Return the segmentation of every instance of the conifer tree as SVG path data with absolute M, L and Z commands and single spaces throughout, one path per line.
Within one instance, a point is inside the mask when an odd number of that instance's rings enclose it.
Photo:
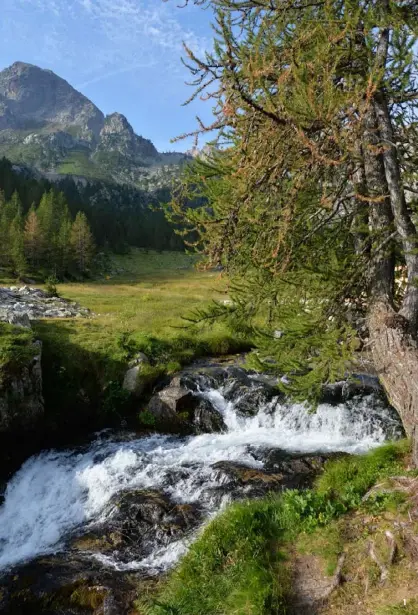
M 282 387 L 303 397 L 318 396 L 322 383 L 343 376 L 356 342 L 357 331 L 350 324 L 360 318 L 367 322 L 376 368 L 403 420 L 405 428 L 415 441 L 415 458 L 418 464 L 418 390 L 412 383 L 418 381 L 418 230 L 406 199 L 411 155 L 417 142 L 412 136 L 418 113 L 417 63 L 418 5 L 415 0 L 324 0 L 318 3 L 299 0 L 195 0 L 195 4 L 210 4 L 214 8 L 216 36 L 213 52 L 200 59 L 188 49 L 190 67 L 197 89 L 192 99 L 207 90 L 207 97 L 216 103 L 214 123 L 195 132 L 217 129 L 223 147 L 189 169 L 168 213 L 173 221 L 187 222 L 199 245 L 208 255 L 210 264 L 223 264 L 232 278 L 233 309 L 218 307 L 214 311 L 242 329 L 252 325 L 260 347 L 256 360 L 275 359 L 278 372 L 291 374 L 290 384 Z M 407 268 L 408 286 L 400 300 L 393 294 L 396 263 Z M 196 209 L 186 208 L 190 198 L 205 198 L 205 205 Z
M 65 275 L 70 269 L 72 258 L 72 246 L 71 242 L 72 230 L 72 223 L 69 211 L 68 206 L 65 202 L 62 208 L 60 219 L 60 226 L 58 236 L 58 271 L 59 275 Z
M 32 205 L 26 217 L 24 229 L 24 242 L 25 254 L 29 265 L 34 269 L 38 266 L 41 260 L 43 252 L 43 247 L 44 243 L 41 228 L 35 206 Z
M 94 253 L 94 240 L 86 216 L 83 212 L 78 212 L 71 229 L 71 235 L 70 240 L 74 259 L 77 267 L 81 273 L 86 273 L 89 269 L 91 265 Z
M 57 245 L 56 211 L 55 202 L 55 192 L 51 189 L 50 191 L 43 194 L 37 212 L 42 238 L 42 261 L 45 267 L 50 270 L 55 269 L 56 251 Z
M 13 246 L 12 235 L 12 225 L 15 218 L 21 215 L 21 202 L 18 193 L 15 191 L 9 201 L 5 203 L 0 214 L 0 226 L 2 233 L 2 248 L 1 246 L 2 256 L 1 260 L 3 265 L 13 265 L 14 263 L 12 255 Z
M 10 226 L 10 251 L 13 267 L 17 275 L 21 276 L 26 272 L 27 266 L 25 255 L 23 229 L 24 231 L 24 222 L 22 212 L 22 208 L 19 206 L 18 210 Z

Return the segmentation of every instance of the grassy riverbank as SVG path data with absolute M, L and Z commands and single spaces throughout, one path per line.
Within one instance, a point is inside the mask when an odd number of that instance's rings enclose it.
M 48 407 L 55 413 L 57 420 L 73 412 L 74 408 L 89 408 L 87 416 L 95 405 L 97 413 L 113 414 L 117 420 L 123 415 L 126 396 L 120 387 L 128 360 L 140 350 L 150 358 L 149 379 L 151 383 L 158 377 L 176 372 L 180 367 L 198 357 L 236 353 L 248 348 L 248 341 L 232 335 L 224 325 L 192 326 L 184 318 L 215 300 L 222 301 L 227 297 L 227 281 L 217 272 L 200 271 L 195 267 L 197 258 L 180 253 L 166 253 L 146 252 L 133 249 L 129 255 L 112 257 L 108 269 L 100 278 L 80 283 L 68 283 L 57 286 L 60 295 L 90 309 L 96 315 L 92 318 L 44 320 L 34 324 L 35 333 L 43 342 L 44 386 Z
M 355 614 L 394 615 L 401 604 L 403 613 L 412 614 L 417 603 L 416 564 L 410 543 L 417 531 L 417 504 L 413 497 L 418 491 L 415 473 L 407 471 L 408 445 L 404 442 L 383 447 L 365 456 L 345 458 L 330 462 L 312 490 L 303 492 L 289 491 L 279 496 L 237 504 L 211 522 L 152 600 L 138 604 L 138 612 L 153 615 L 177 614 L 182 615 L 267 615 L 304 612 L 301 603 L 321 591 L 330 597 L 316 613 L 331 615 Z M 314 612 L 312 602 L 309 612 Z M 377 483 L 375 490 L 369 491 Z

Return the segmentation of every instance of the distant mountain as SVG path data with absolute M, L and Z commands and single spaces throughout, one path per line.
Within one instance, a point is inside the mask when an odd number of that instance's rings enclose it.
M 181 153 L 159 153 L 150 141 L 136 134 L 126 118 L 118 112 L 105 116 L 91 101 L 54 73 L 26 63 L 18 62 L 0 72 L 0 155 L 9 158 L 14 164 L 29 166 L 51 180 L 57 180 L 67 175 L 83 178 L 109 181 L 132 185 L 151 191 L 167 185 L 178 172 L 179 166 L 191 156 Z

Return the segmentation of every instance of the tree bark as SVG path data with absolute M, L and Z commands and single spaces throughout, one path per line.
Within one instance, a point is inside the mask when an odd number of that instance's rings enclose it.
M 383 156 L 386 179 L 388 187 L 395 226 L 401 241 L 407 268 L 408 283 L 400 313 L 409 321 L 412 333 L 416 333 L 418 326 L 418 240 L 417 231 L 408 210 L 401 178 L 398 155 L 394 143 L 394 135 L 391 120 L 385 95 L 380 92 L 375 97 L 375 106 L 379 129 L 384 149 Z
M 403 317 L 398 315 L 387 303 L 377 301 L 372 308 L 369 319 L 370 339 L 374 364 L 381 382 L 387 392 L 390 402 L 398 412 L 407 434 L 412 440 L 414 465 L 418 466 L 418 344 L 405 327 L 405 321 Z
M 362 149 L 364 158 L 364 167 L 367 193 L 366 197 L 369 202 L 369 224 L 371 232 L 371 239 L 375 244 L 380 245 L 391 235 L 393 228 L 393 216 L 389 198 L 384 167 L 383 158 L 378 152 L 379 140 L 377 121 L 373 106 L 369 108 L 364 121 L 364 140 Z M 393 305 L 394 287 L 394 263 L 393 246 L 390 241 L 384 248 L 373 254 L 373 245 L 372 252 L 371 268 L 369 274 L 369 285 L 370 303 L 379 302 L 385 302 L 389 305 Z

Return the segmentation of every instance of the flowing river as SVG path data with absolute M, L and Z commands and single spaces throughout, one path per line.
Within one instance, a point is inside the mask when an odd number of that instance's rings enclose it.
M 302 405 L 287 403 L 276 395 L 264 395 L 266 387 L 260 380 L 249 381 L 247 375 L 244 387 L 235 370 L 235 375 L 224 375 L 219 379 L 199 375 L 193 393 L 209 402 L 223 417 L 226 431 L 185 437 L 164 435 L 131 436 L 103 432 L 88 447 L 63 451 L 46 451 L 29 459 L 8 483 L 0 511 L 0 571 L 4 572 L 40 556 L 65 551 L 72 539 L 110 524 L 120 508 L 115 499 L 121 494 L 150 490 L 163 494 L 175 506 L 187 504 L 199 511 L 197 526 L 180 537 L 175 531 L 157 540 L 151 535 L 147 549 L 122 551 L 120 545 L 100 551 L 85 548 L 85 555 L 106 567 L 118 570 L 145 570 L 154 573 L 172 566 L 186 549 L 198 526 L 213 515 L 232 498 L 251 494 L 250 487 L 240 484 L 223 468 L 247 468 L 264 473 L 272 462 L 272 454 L 284 459 L 335 452 L 360 453 L 367 451 L 387 440 L 399 437 L 402 431 L 398 417 L 381 396 L 372 392 L 351 398 L 342 403 L 321 404 L 315 414 Z

